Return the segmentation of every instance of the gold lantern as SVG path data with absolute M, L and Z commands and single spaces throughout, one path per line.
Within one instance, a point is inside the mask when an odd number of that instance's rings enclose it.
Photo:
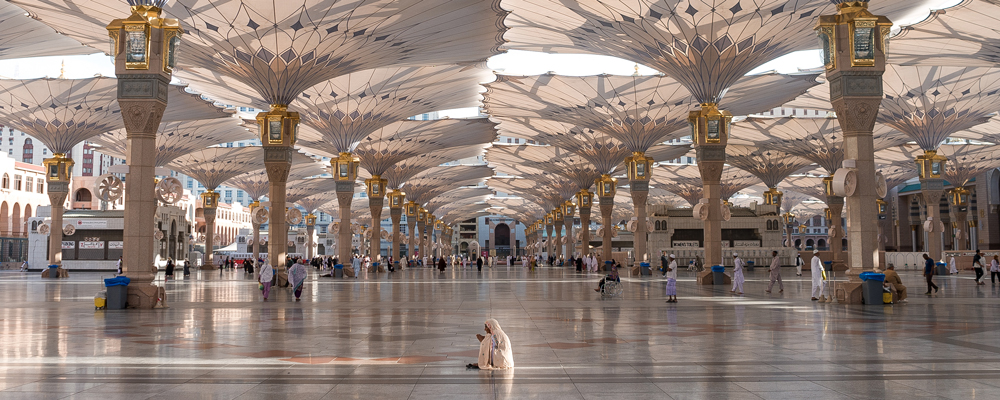
M 218 205 L 218 200 L 221 195 L 213 190 L 209 190 L 201 194 L 202 201 L 202 205 L 204 209 L 215 209 Z
M 791 212 L 787 212 L 782 215 L 784 224 L 786 225 L 790 225 L 794 222 L 795 218 L 794 214 L 790 213 Z
M 653 162 L 652 158 L 644 156 L 643 152 L 636 151 L 624 160 L 627 168 L 627 174 L 630 181 L 649 181 L 651 174 L 651 170 Z
M 692 129 L 692 137 L 698 145 L 706 144 L 723 144 L 727 143 L 729 131 L 733 116 L 727 111 L 719 111 L 717 104 L 711 103 L 702 103 L 700 110 L 689 112 L 689 123 Z
M 783 193 L 776 188 L 770 188 L 764 192 L 764 201 L 765 205 L 780 205 L 783 195 Z
M 160 66 L 163 72 L 171 74 L 176 64 L 176 53 L 183 31 L 180 27 L 177 19 L 160 18 L 162 10 L 158 7 L 146 5 L 136 5 L 131 7 L 131 15 L 124 19 L 115 19 L 106 27 L 110 40 L 110 55 L 115 58 L 124 51 L 125 61 L 125 70 L 149 70 L 151 62 L 151 46 L 157 46 L 162 52 Z
M 821 179 L 823 184 L 825 195 L 831 197 L 836 196 L 835 192 L 833 188 L 833 177 L 825 177 Z
M 307 227 L 315 226 L 317 218 L 317 216 L 311 213 L 310 213 L 304 217 L 305 221 Z
M 405 214 L 408 219 L 414 219 L 418 217 L 418 212 L 419 208 L 418 204 L 412 201 L 408 201 L 405 206 Z
M 564 219 L 563 216 L 562 207 L 558 207 L 551 212 L 555 221 L 559 221 L 560 222 Z
M 833 220 L 832 215 L 833 217 L 832 212 L 830 208 L 825 208 L 824 211 L 824 216 L 827 221 Z
M 359 158 L 354 156 L 350 153 L 346 152 L 341 152 L 338 157 L 330 161 L 333 168 L 332 174 L 333 174 L 335 180 L 345 182 L 352 182 L 356 181 L 360 162 Z
M 876 199 L 877 206 L 878 210 L 878 219 L 883 220 L 887 218 L 888 208 L 888 203 L 881 199 Z
M 62 153 L 54 153 L 53 157 L 42 160 L 46 171 L 46 179 L 51 182 L 69 182 L 72 175 L 72 168 L 75 163 L 72 159 L 68 158 Z
M 550 226 L 553 225 L 553 221 L 554 217 L 552 212 L 549 213 L 544 216 L 545 220 L 545 224 L 546 226 Z
M 615 196 L 617 183 L 617 179 L 613 178 L 607 174 L 603 174 L 600 178 L 595 181 L 597 188 L 597 193 L 599 197 L 606 198 L 612 198 Z
M 426 222 L 427 220 L 427 211 L 421 207 L 418 207 L 417 212 L 417 221 L 420 222 Z
M 378 175 L 373 175 L 370 179 L 366 179 L 365 182 L 367 194 L 368 198 L 382 198 L 385 194 L 387 184 L 387 180 L 383 179 Z
M 592 205 L 593 193 L 586 189 L 580 191 L 576 194 L 577 202 L 578 207 L 582 209 L 590 209 Z
M 570 201 L 568 200 L 563 203 L 561 207 L 562 211 L 564 217 L 571 217 L 574 215 L 575 211 L 575 205 Z
M 816 28 L 825 68 L 829 70 L 837 69 L 838 43 L 847 46 L 847 52 L 850 56 L 850 67 L 876 67 L 876 56 L 881 53 L 883 60 L 887 53 L 889 33 L 893 23 L 883 16 L 877 16 L 869 12 L 867 1 L 852 0 L 838 4 L 839 11 L 837 15 L 821 16 Z M 843 42 L 844 38 L 838 35 L 846 35 L 847 43 Z
M 287 111 L 287 105 L 276 104 L 271 106 L 270 111 L 258 113 L 256 117 L 259 126 L 260 136 L 260 140 L 263 147 L 290 147 L 294 145 L 296 141 L 297 132 L 299 121 L 299 113 Z
M 935 150 L 925 150 L 923 154 L 915 158 L 915 162 L 917 166 L 920 179 L 925 179 L 940 178 L 946 165 L 947 159 L 946 157 L 938 155 Z
M 388 193 L 389 205 L 391 209 L 398 209 L 402 208 L 405 202 L 405 193 L 399 190 L 393 190 Z

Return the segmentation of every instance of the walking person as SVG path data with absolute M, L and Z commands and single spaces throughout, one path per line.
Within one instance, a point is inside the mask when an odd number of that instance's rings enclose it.
M 295 301 L 300 301 L 300 297 L 302 292 L 305 279 L 307 275 L 307 270 L 301 259 L 298 259 L 296 263 L 294 263 L 288 271 L 288 275 L 293 288 L 295 299 Z
M 958 274 L 958 271 L 956 261 L 954 256 L 953 254 L 950 258 L 949 263 L 950 270 L 949 271 L 950 274 Z
M 665 269 L 664 275 L 667 279 L 666 288 L 666 296 L 669 298 L 665 301 L 677 303 L 676 292 L 676 279 L 678 266 L 677 265 L 674 254 L 669 254 L 669 261 Z
M 352 268 L 354 272 L 355 277 L 357 280 L 359 276 L 361 271 L 361 259 L 359 255 L 355 254 L 352 257 L 351 264 L 352 262 Z
M 185 260 L 183 270 L 183 275 L 186 277 L 190 275 L 190 262 L 189 260 Z
M 170 279 L 173 278 L 174 274 L 175 265 L 173 259 L 168 257 L 166 267 L 165 277 L 164 282 L 166 282 Z
M 273 268 L 266 259 L 264 263 L 260 269 L 260 273 L 258 277 L 258 281 L 262 286 L 262 293 L 264 301 L 268 299 L 273 279 L 275 275 Z
M 991 281 L 994 286 L 997 283 L 993 279 L 1000 277 L 1000 260 L 998 260 L 998 256 L 994 255 L 993 259 L 991 262 L 990 270 L 991 276 Z
M 934 274 L 935 265 L 934 260 L 930 258 L 928 254 L 924 253 L 923 257 L 925 261 L 924 276 L 925 276 L 928 287 L 927 291 L 924 295 L 932 295 L 931 289 L 933 289 L 935 293 L 939 290 L 937 285 L 933 283 L 932 279 Z M 981 267 L 978 272 L 978 275 L 981 276 Z M 977 249 L 977 257 L 979 252 Z
M 26 259 L 22 264 L 21 269 L 20 267 L 20 272 L 24 272 L 28 271 L 29 267 L 28 261 Z
M 766 292 L 770 294 L 776 280 L 779 285 L 779 293 L 783 291 L 783 284 L 780 272 L 780 262 L 777 251 L 772 251 L 772 260 L 771 264 L 769 268 L 770 274 L 770 281 Z
M 976 275 L 975 280 L 978 285 L 984 285 L 982 278 L 984 275 L 984 271 L 982 261 L 982 254 L 978 248 L 973 258 L 973 267 Z
M 810 267 L 812 286 L 812 295 L 811 300 L 816 301 L 825 302 L 824 291 L 824 287 L 825 273 L 822 261 L 818 256 L 819 250 L 813 250 L 813 256 Z
M 734 266 L 733 287 L 730 293 L 735 293 L 741 295 L 743 294 L 744 274 L 744 261 L 739 257 L 738 253 L 733 252 Z
M 117 267 L 116 265 L 117 271 L 117 275 L 121 276 L 123 273 L 122 258 L 121 256 L 117 262 Z
M 796 253 L 795 265 L 796 267 L 796 276 L 802 277 L 802 268 L 804 264 L 800 254 Z
M 477 271 L 480 272 L 482 271 L 483 263 L 483 258 L 481 257 L 477 257 L 476 263 L 477 267 Z
M 667 273 L 668 265 L 670 262 L 667 256 L 667 255 L 666 251 L 661 251 L 661 255 L 660 260 L 661 264 L 661 268 L 660 268 L 663 272 L 662 277 L 666 277 Z

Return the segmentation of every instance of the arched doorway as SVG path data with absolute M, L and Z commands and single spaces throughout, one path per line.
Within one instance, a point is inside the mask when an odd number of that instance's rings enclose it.
M 824 249 L 827 247 L 827 244 L 825 239 L 818 239 L 818 240 L 816 243 L 817 248 Z
M 806 249 L 813 249 L 815 243 L 813 239 L 807 239 L 806 242 Z
M 461 242 L 459 246 L 459 253 L 464 256 L 468 256 L 469 248 L 469 243 L 467 242 Z
M 6 201 L 0 203 L 0 236 L 9 235 L 10 226 L 9 225 L 9 213 L 8 205 Z
M 14 203 L 11 213 L 11 231 L 14 236 L 19 236 L 22 227 L 21 220 L 21 211 L 19 203 Z
M 495 242 L 494 247 L 497 257 L 505 257 L 511 253 L 511 240 L 510 236 L 511 231 L 510 226 L 505 223 L 496 225 L 494 233 Z
M 171 221 L 170 232 L 169 236 L 168 249 L 169 257 L 170 257 L 176 260 L 178 259 L 177 250 L 178 245 L 177 238 L 177 232 L 176 221 Z
M 30 204 L 26 204 L 24 208 L 24 216 L 22 221 L 23 227 L 22 231 L 24 232 L 28 232 L 28 220 L 33 216 L 32 212 L 32 208 Z

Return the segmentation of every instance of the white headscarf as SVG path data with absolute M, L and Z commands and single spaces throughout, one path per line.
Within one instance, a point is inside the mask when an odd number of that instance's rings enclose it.
M 478 361 L 479 368 L 484 370 L 497 369 L 508 369 L 514 367 L 511 344 L 507 335 L 504 333 L 497 320 L 491 318 L 485 321 L 486 326 L 490 328 L 490 334 L 485 337 L 481 343 Z

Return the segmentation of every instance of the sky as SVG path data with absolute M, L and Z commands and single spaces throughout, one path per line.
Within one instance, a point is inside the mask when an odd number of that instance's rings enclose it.
M 630 75 L 635 72 L 636 63 L 614 57 L 577 54 L 549 54 L 514 50 L 489 58 L 488 66 L 501 73 L 513 75 L 534 75 L 552 72 L 562 75 L 578 76 L 603 74 Z M 64 77 L 71 79 L 89 78 L 97 75 L 114 76 L 114 66 L 111 59 L 102 53 L 87 56 L 45 57 L 0 61 L 0 78 L 11 79 L 28 79 L 46 77 L 59 77 L 63 63 L 65 63 Z M 809 50 L 792 53 L 769 62 L 753 70 L 751 74 L 773 71 L 781 73 L 793 73 L 799 70 L 821 67 L 820 50 Z M 897 26 L 914 23 L 926 18 L 929 10 L 918 11 L 895 22 Z M 463 109 L 442 111 L 440 116 L 462 117 L 476 114 L 474 110 Z M 962 0 L 941 0 L 935 8 L 945 8 L 958 3 Z M 643 75 L 655 74 L 656 70 L 640 65 L 638 72 Z

